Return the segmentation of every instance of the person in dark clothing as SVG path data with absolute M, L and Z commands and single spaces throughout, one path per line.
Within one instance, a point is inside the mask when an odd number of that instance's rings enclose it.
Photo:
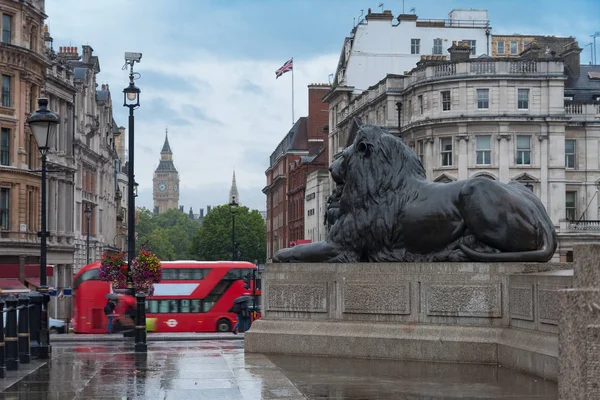
M 246 332 L 249 328 L 250 316 L 250 311 L 246 302 L 236 303 L 233 307 L 232 312 L 236 313 L 238 317 L 237 322 L 232 331 L 233 334 L 237 334 L 241 326 L 242 332 Z
M 112 333 L 113 327 L 113 322 L 115 309 L 116 305 L 112 299 L 109 299 L 107 303 L 104 308 L 104 312 L 108 319 L 108 324 L 106 333 Z

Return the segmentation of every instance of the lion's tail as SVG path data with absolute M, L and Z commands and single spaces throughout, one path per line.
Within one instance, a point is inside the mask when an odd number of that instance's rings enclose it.
M 461 243 L 459 245 L 462 251 L 470 258 L 475 261 L 488 262 L 546 262 L 550 260 L 554 254 L 557 246 L 557 240 L 555 231 L 551 227 L 546 224 L 543 224 L 544 233 L 542 248 L 538 250 L 522 252 L 486 253 L 476 251 Z

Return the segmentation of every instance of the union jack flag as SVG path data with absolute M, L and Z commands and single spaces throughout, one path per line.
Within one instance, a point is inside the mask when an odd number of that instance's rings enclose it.
M 283 75 L 285 73 L 292 70 L 293 68 L 293 58 L 289 60 L 288 60 L 282 67 L 275 71 L 276 75 L 276 79 Z

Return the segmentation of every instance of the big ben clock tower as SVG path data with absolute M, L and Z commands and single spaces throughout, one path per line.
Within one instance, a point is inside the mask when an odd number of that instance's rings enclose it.
M 179 205 L 179 184 L 180 182 L 178 172 L 174 166 L 172 158 L 173 154 L 170 147 L 168 139 L 168 131 L 166 131 L 165 137 L 165 141 L 160 154 L 160 162 L 154 173 L 153 182 L 153 189 L 154 209 L 161 213 L 171 209 L 178 209 Z

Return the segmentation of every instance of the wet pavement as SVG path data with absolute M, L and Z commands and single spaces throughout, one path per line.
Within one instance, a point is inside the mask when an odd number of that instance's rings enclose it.
M 378 360 L 357 360 L 309 357 L 244 354 L 243 341 L 217 340 L 149 343 L 147 354 L 134 354 L 131 343 L 73 343 L 65 342 L 53 344 L 53 359 L 31 372 L 36 366 L 29 364 L 30 374 L 16 383 L 3 380 L 5 390 L 0 393 L 0 399 L 36 400 L 101 399 L 216 399 L 220 400 L 267 399 L 537 399 L 557 399 L 557 384 L 493 366 L 440 364 Z

